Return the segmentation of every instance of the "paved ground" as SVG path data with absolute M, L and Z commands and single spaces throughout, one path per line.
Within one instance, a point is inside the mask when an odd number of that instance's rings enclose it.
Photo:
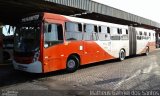
M 62 71 L 53 72 L 45 74 L 31 74 L 23 72 L 18 71 L 14 71 L 12 67 L 11 66 L 5 67 L 7 66 L 1 66 L 0 71 L 0 89 L 2 90 L 3 96 L 6 94 L 16 93 L 16 91 L 14 92 L 7 92 L 3 90 L 27 90 L 28 94 L 32 93 L 33 92 L 29 90 L 42 90 L 34 93 L 39 93 L 48 96 L 50 96 L 49 93 L 54 94 L 53 96 L 70 95 L 75 96 L 75 95 L 72 94 L 77 94 L 76 96 L 78 96 L 78 94 L 84 95 L 90 94 L 90 91 L 86 91 L 89 90 L 160 90 L 160 50 L 157 50 L 153 52 L 148 56 L 137 56 L 133 58 L 130 57 L 125 60 L 126 61 L 120 62 L 117 60 L 106 61 L 85 66 L 82 66 L 77 72 L 73 73 L 66 73 L 66 72 L 62 70 Z M 43 90 L 53 90 L 51 91 L 41 91 Z M 59 90 L 64 90 L 62 91 L 57 91 Z M 84 90 L 82 91 L 77 91 L 79 90 Z

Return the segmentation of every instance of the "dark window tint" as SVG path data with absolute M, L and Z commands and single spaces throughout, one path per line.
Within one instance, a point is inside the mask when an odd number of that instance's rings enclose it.
M 151 36 L 151 33 L 149 33 L 149 36 Z
M 142 35 L 142 31 L 141 32 L 140 30 L 139 35 Z
M 96 32 L 97 34 L 98 30 L 98 28 L 95 24 L 94 28 L 94 32 Z
M 128 34 L 128 30 L 126 28 L 126 34 Z
M 107 33 L 111 34 L 110 33 L 110 27 L 107 27 Z
M 100 25 L 99 27 L 99 32 L 101 33 L 102 32 L 101 27 Z
M 147 36 L 147 32 L 144 32 L 144 35 Z
M 117 28 L 117 33 L 120 34 L 120 30 L 121 29 Z

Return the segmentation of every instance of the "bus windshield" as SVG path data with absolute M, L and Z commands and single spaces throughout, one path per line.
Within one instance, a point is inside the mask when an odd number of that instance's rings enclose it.
M 29 23 L 23 23 L 16 27 L 15 37 L 14 42 L 14 50 L 17 52 L 34 52 L 39 50 L 40 48 L 40 22 L 31 22 Z

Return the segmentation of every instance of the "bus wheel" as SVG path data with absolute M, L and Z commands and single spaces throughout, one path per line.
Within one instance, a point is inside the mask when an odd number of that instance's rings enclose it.
M 120 50 L 119 55 L 119 60 L 122 61 L 125 59 L 126 55 L 125 51 L 124 50 Z
M 66 68 L 67 72 L 71 72 L 69 73 L 74 72 L 78 69 L 80 61 L 79 60 L 76 56 L 70 56 L 67 61 Z
M 149 47 L 147 47 L 146 50 L 145 55 L 148 56 L 149 54 Z

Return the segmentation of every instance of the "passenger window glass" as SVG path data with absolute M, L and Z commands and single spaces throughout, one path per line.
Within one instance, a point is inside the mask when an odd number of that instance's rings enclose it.
M 128 30 L 126 28 L 126 34 L 128 34 Z
M 98 27 L 96 26 L 94 26 L 94 32 L 98 33 L 96 32 L 98 32 Z
M 107 33 L 107 27 L 105 26 L 100 26 L 101 30 L 101 33 L 99 33 L 99 40 L 105 41 L 110 40 L 110 35 L 111 34 Z
M 111 29 L 110 27 L 111 33 L 111 35 L 118 35 L 117 28 L 112 27 Z
M 111 34 L 110 33 L 110 27 L 107 27 L 107 33 Z
M 45 26 L 44 30 L 45 28 L 44 32 L 45 30 L 44 35 L 44 47 L 46 48 L 56 44 L 62 43 L 63 41 L 63 29 L 61 24 L 50 24 L 46 23 Z
M 110 40 L 110 34 L 106 33 L 100 33 L 99 36 L 99 40 L 104 41 Z
M 85 31 L 84 36 L 84 40 L 97 40 L 98 38 L 97 34 L 98 30 L 97 25 L 95 28 L 95 25 L 89 24 L 84 24 L 84 33 Z M 97 32 L 96 33 L 96 31 L 97 31 Z
M 139 35 L 143 35 L 141 30 L 139 33 Z
M 121 29 L 117 28 L 117 33 L 120 34 L 120 30 Z
M 101 33 L 102 32 L 101 27 L 100 25 L 99 27 L 99 32 Z
M 149 36 L 151 36 L 151 33 L 149 33 Z
M 66 34 L 66 40 L 82 40 L 82 24 L 74 22 L 66 22 L 65 26 L 66 24 L 66 31 L 65 36 Z
M 144 35 L 147 36 L 147 32 L 144 32 Z
M 84 31 L 88 33 L 93 33 L 94 31 L 94 25 L 88 24 L 86 24 L 84 28 Z
M 48 33 L 50 33 L 52 29 L 52 25 L 50 23 L 48 26 Z
M 105 26 L 101 26 L 102 32 L 103 33 L 107 33 L 107 27 Z
M 114 27 L 110 28 L 111 30 L 111 40 L 120 40 L 121 36 L 120 38 L 120 34 L 119 36 L 120 32 L 120 30 Z M 119 34 L 117 33 L 119 32 Z

